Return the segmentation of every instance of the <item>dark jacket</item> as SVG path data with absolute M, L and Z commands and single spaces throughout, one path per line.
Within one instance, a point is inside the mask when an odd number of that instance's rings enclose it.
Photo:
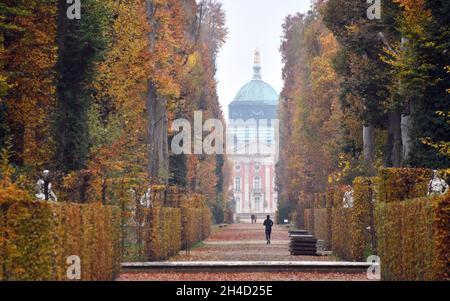
M 263 225 L 265 226 L 266 231 L 269 230 L 267 231 L 271 231 L 274 223 L 273 222 L 271 219 L 267 219 L 265 220 Z

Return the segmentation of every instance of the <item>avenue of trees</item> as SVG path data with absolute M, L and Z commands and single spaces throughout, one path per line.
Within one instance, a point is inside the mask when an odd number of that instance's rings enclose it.
M 294 210 L 300 195 L 324 192 L 329 184 L 350 185 L 357 176 L 373 176 L 380 167 L 410 167 L 444 169 L 450 166 L 449 142 L 450 138 L 450 58 L 449 54 L 450 34 L 449 28 L 450 8 L 447 1 L 433 0 L 394 0 L 382 1 L 381 19 L 370 20 L 367 15 L 368 4 L 364 1 L 354 0 L 315 0 L 310 12 L 286 17 L 281 49 L 285 66 L 283 72 L 285 83 L 281 96 L 280 114 L 281 134 L 281 158 L 277 168 L 277 179 L 280 196 L 280 216 L 285 217 Z
M 177 185 L 206 196 L 211 208 L 215 208 L 219 222 L 223 217 L 226 181 L 225 157 L 221 156 L 174 156 L 168 151 L 171 139 L 170 122 L 177 118 L 192 119 L 194 110 L 202 110 L 205 118 L 224 119 L 216 91 L 216 56 L 226 38 L 225 15 L 220 3 L 214 0 L 123 0 L 83 0 L 80 19 L 71 20 L 67 15 L 70 4 L 55 0 L 5 0 L 0 2 L 0 146 L 5 167 L 8 161 L 14 169 L 10 178 L 22 189 L 34 194 L 36 181 L 40 172 L 45 169 L 52 171 L 52 181 L 60 199 L 84 203 L 100 201 L 104 204 L 116 204 L 132 190 L 140 198 L 150 185 Z

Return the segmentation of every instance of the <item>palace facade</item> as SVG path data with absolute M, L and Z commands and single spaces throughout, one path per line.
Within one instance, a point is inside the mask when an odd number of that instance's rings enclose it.
M 262 80 L 260 58 L 258 50 L 255 57 L 252 80 L 240 89 L 233 101 L 229 106 L 229 123 L 228 127 L 229 143 L 228 147 L 233 149 L 227 153 L 232 164 L 233 194 L 236 205 L 236 218 L 241 222 L 251 222 L 251 215 L 256 215 L 261 222 L 268 214 L 274 217 L 278 206 L 278 197 L 275 187 L 275 167 L 278 157 L 278 131 L 279 127 L 277 114 L 279 95 L 271 86 Z

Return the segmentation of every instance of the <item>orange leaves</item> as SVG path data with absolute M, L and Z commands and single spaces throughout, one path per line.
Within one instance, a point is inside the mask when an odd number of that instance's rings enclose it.
M 340 48 L 336 38 L 325 26 L 320 18 L 313 18 L 309 16 L 296 16 L 288 18 L 285 25 L 285 35 L 282 48 L 285 64 L 283 73 L 285 82 L 283 90 L 280 114 L 281 122 L 281 160 L 277 173 L 279 178 L 281 199 L 286 199 L 293 203 L 298 197 L 299 191 L 312 192 L 323 191 L 327 184 L 328 175 L 338 168 L 338 151 L 340 146 L 342 114 L 339 97 L 340 91 L 340 80 L 333 67 L 333 61 Z
M 46 202 L 35 202 L 23 200 L 19 202 L 4 200 L 0 194 L 0 202 L 2 206 L 0 210 L 0 256 L 0 280 L 68 280 L 66 275 L 67 265 L 67 256 L 76 255 L 81 258 L 82 268 L 81 274 L 82 280 L 100 280 L 109 281 L 113 280 L 119 270 L 120 254 L 120 229 L 119 208 L 94 205 L 54 204 Z
M 329 273 L 310 273 L 298 272 L 294 273 L 290 272 L 275 273 L 271 272 L 259 272 L 257 273 L 147 273 L 122 274 L 118 280 L 121 281 L 197 281 L 366 281 L 367 278 L 366 274 L 351 274 Z
M 55 106 L 55 68 L 57 54 L 56 43 L 56 7 L 53 3 L 38 1 L 29 1 L 25 6 L 30 10 L 30 14 L 20 15 L 14 19 L 15 24 L 24 30 L 7 38 L 8 47 L 4 51 L 5 67 L 5 72 L 9 74 L 10 92 L 5 98 L 8 105 L 8 122 L 15 142 L 16 162 L 37 166 L 41 166 L 50 160 L 53 147 L 50 131 L 51 115 Z
M 148 74 L 157 87 L 160 95 L 165 96 L 175 97 L 179 96 L 180 92 L 179 76 L 186 58 L 182 53 L 188 53 L 189 44 L 185 35 L 185 29 L 188 22 L 187 16 L 182 2 L 175 0 L 158 0 L 153 2 L 152 18 L 149 29 L 150 43 L 149 52 L 151 64 L 150 69 Z
M 432 17 L 431 11 L 426 8 L 425 4 L 426 0 L 393 0 L 396 2 L 403 8 L 403 26 L 411 33 L 415 34 L 419 37 L 424 36 L 425 32 L 424 25 L 430 21 Z

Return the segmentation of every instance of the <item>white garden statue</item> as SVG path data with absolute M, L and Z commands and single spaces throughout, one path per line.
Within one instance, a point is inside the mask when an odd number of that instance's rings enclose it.
M 355 190 L 351 189 L 346 192 L 345 193 L 343 199 L 343 207 L 346 208 L 353 208 L 354 200 L 354 195 L 353 197 L 354 191 Z
M 449 185 L 443 179 L 439 177 L 438 173 L 439 172 L 435 170 L 433 175 L 433 179 L 430 181 L 428 191 L 428 196 L 431 196 L 442 195 L 448 192 L 449 190 Z
M 40 178 L 37 182 L 37 190 L 39 192 L 35 195 L 38 200 L 44 201 L 48 201 L 57 202 L 57 197 L 53 191 L 52 189 L 52 185 L 50 181 L 50 171 L 45 169 L 42 173 L 42 178 Z
M 147 208 L 151 208 L 153 207 L 153 203 L 151 198 L 152 192 L 153 191 L 149 188 L 140 199 L 140 203 L 143 207 Z

